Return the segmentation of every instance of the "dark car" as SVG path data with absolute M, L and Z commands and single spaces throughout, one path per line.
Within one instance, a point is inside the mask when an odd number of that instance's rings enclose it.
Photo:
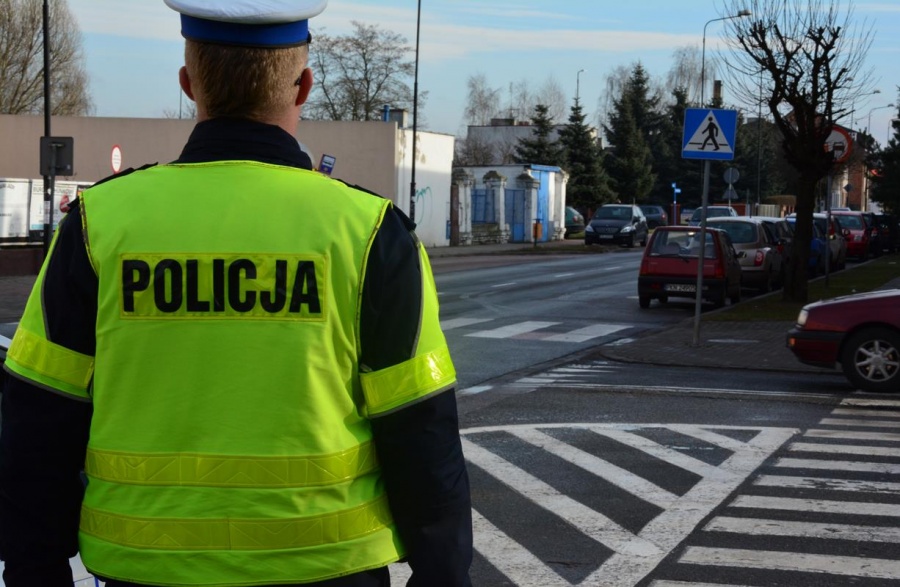
M 585 221 L 584 216 L 573 207 L 567 206 L 565 209 L 565 236 L 567 237 L 573 234 L 583 232 L 585 228 Z
M 642 246 L 646 245 L 649 230 L 646 218 L 638 206 L 623 204 L 606 204 L 597 209 L 585 230 L 585 245 L 604 243 L 617 244 L 633 247 L 639 242 Z
M 701 237 L 699 228 L 680 226 L 658 227 L 652 234 L 643 254 L 638 277 L 638 295 L 640 308 L 648 308 L 654 298 L 665 304 L 670 297 L 683 297 L 696 298 L 696 287 Z M 741 299 L 741 271 L 740 260 L 744 254 L 736 252 L 727 233 L 722 230 L 710 228 L 706 232 L 703 269 L 702 299 L 710 302 L 718 307 L 723 306 L 728 298 L 734 305 Z
M 900 392 L 900 311 L 900 289 L 890 289 L 845 296 L 806 305 L 799 313 L 796 325 L 787 333 L 787 346 L 802 363 L 833 369 L 839 364 L 849 381 L 860 389 L 872 392 Z
M 856 211 L 838 211 L 832 213 L 832 216 L 837 219 L 842 229 L 847 242 L 847 255 L 858 259 L 864 261 L 868 259 L 871 253 L 870 238 L 871 240 L 871 231 L 863 213 Z
M 820 225 L 813 221 L 813 233 L 810 244 L 810 249 L 807 266 L 807 271 L 808 277 L 813 278 L 825 273 L 826 268 L 825 263 L 827 240 Z M 785 264 L 790 265 L 794 250 L 793 244 L 796 219 L 795 217 L 789 217 L 781 220 L 781 223 L 789 227 L 789 234 L 785 234 L 779 231 L 779 235 L 786 241 L 785 248 Z M 828 268 L 832 271 L 832 266 Z M 832 265 L 835 261 L 831 261 Z
M 883 239 L 877 218 L 874 212 L 867 211 L 860 214 L 865 218 L 869 236 L 869 251 L 871 256 L 878 257 L 883 253 Z
M 663 206 L 655 205 L 641 205 L 640 207 L 646 218 L 649 228 L 655 228 L 659 226 L 664 226 L 669 224 L 668 219 L 668 214 Z
M 896 216 L 889 214 L 875 214 L 875 222 L 879 231 L 880 242 L 883 252 L 894 253 L 900 250 L 900 221 Z

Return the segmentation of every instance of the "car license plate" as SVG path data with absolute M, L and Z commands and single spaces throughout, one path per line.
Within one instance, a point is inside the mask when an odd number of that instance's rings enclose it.
M 665 284 L 665 291 L 674 292 L 691 292 L 691 293 L 696 291 L 696 285 L 680 284 Z
M 599 237 L 601 239 L 613 239 L 613 235 L 611 234 L 600 234 Z

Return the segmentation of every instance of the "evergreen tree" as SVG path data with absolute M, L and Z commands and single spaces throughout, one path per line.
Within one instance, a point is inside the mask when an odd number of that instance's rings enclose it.
M 583 211 L 593 209 L 603 204 L 614 201 L 615 196 L 609 185 L 609 179 L 603 166 L 603 155 L 601 147 L 592 128 L 585 123 L 586 116 L 577 97 L 571 109 L 567 125 L 559 132 L 559 138 L 565 152 L 565 168 L 569 175 L 566 189 L 567 201 L 570 205 Z
M 527 164 L 536 164 L 562 167 L 565 162 L 562 146 L 552 136 L 554 130 L 552 122 L 549 116 L 549 109 L 546 105 L 538 104 L 535 108 L 535 115 L 531 118 L 532 128 L 532 137 L 519 139 L 515 152 L 516 163 Z
M 649 87 L 647 74 L 639 63 L 634 69 L 619 98 L 614 100 L 609 125 L 604 128 L 613 148 L 606 160 L 607 169 L 612 180 L 614 188 L 623 202 L 644 201 L 653 189 L 657 177 L 653 172 L 653 158 L 649 138 L 652 129 L 658 131 L 659 117 L 652 111 L 658 101 L 649 98 Z

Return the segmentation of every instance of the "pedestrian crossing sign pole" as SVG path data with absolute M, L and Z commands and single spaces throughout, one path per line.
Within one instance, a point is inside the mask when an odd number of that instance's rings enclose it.
M 703 173 L 702 208 L 700 231 L 701 243 L 705 243 L 709 190 L 710 160 L 730 160 L 734 159 L 737 118 L 737 110 L 731 110 L 704 108 L 688 108 L 685 112 L 682 147 L 682 158 L 704 160 Z M 699 346 L 702 287 L 705 246 L 700 246 L 696 286 L 693 346 Z

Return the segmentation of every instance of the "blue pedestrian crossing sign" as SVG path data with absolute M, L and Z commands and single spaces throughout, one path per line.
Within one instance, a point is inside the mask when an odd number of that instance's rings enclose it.
M 732 110 L 701 108 L 689 108 L 685 112 L 683 135 L 682 158 L 693 159 L 732 160 L 734 156 L 737 116 L 737 110 Z

